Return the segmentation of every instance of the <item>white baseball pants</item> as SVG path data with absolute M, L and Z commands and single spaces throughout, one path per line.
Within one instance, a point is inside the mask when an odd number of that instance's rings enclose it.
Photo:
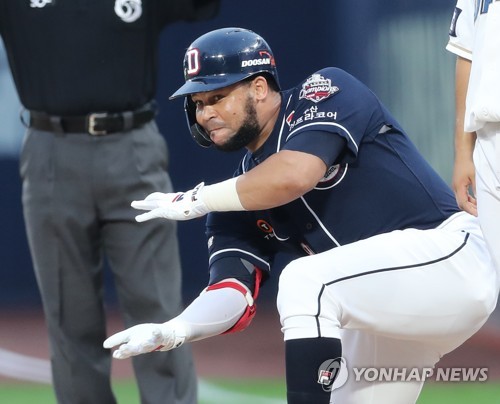
M 479 330 L 495 307 L 498 294 L 498 279 L 483 239 L 478 220 L 464 211 L 454 215 L 436 229 L 424 230 L 408 229 L 379 235 L 318 254 L 297 259 L 286 266 L 280 277 L 277 303 L 285 339 L 328 337 L 341 339 L 348 370 L 354 367 L 381 367 L 432 368 L 441 357 L 457 347 Z M 424 381 L 406 382 L 356 382 L 354 377 L 349 377 L 346 384 L 332 393 L 332 402 L 346 404 L 398 404 L 415 403 Z

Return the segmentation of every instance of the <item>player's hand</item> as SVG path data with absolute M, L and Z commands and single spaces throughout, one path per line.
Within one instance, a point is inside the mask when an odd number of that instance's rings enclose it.
M 455 160 L 452 185 L 459 208 L 477 217 L 477 202 L 474 196 L 475 194 L 475 168 L 472 159 L 468 158 L 464 158 Z
M 137 325 L 115 334 L 106 339 L 103 344 L 103 348 L 108 348 L 118 347 L 113 353 L 113 357 L 117 359 L 123 359 L 138 355 L 155 351 L 167 351 L 181 346 L 184 342 L 186 337 L 182 326 L 178 324 L 175 325 L 168 322 L 161 324 L 150 323 Z
M 201 196 L 201 192 L 205 184 L 202 182 L 193 189 L 185 192 L 173 193 L 164 193 L 156 192 L 149 195 L 143 200 L 131 202 L 131 206 L 136 209 L 143 210 L 148 210 L 149 212 L 136 216 L 137 222 L 143 222 L 155 218 L 164 218 L 174 220 L 188 220 L 200 217 L 206 215 L 209 211 Z

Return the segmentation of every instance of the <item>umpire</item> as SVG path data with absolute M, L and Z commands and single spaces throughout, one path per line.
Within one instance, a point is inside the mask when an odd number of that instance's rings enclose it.
M 100 345 L 106 336 L 106 321 L 103 300 L 103 259 L 105 254 L 112 270 L 124 322 L 128 326 L 145 322 L 159 322 L 177 315 L 182 309 L 180 264 L 175 224 L 171 221 L 138 224 L 128 202 L 156 190 L 171 192 L 166 144 L 154 121 L 158 41 L 161 31 L 167 24 L 182 20 L 194 21 L 214 17 L 219 7 L 219 0 L 70 0 L 0 0 L 0 29 L 19 96 L 27 112 L 22 115 L 28 127 L 20 159 L 20 168 L 23 184 L 22 200 L 29 244 L 49 334 L 54 389 L 59 403 L 107 404 L 116 402 L 110 384 L 110 353 Z M 197 382 L 190 349 L 183 349 L 134 359 L 133 364 L 142 403 L 195 403 Z

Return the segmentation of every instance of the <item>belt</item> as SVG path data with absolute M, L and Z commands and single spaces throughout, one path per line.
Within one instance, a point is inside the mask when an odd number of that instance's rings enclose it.
M 152 102 L 135 111 L 128 111 L 117 113 L 96 112 L 81 116 L 57 116 L 37 111 L 29 111 L 30 117 L 28 126 L 40 130 L 61 133 L 86 133 L 94 136 L 105 135 L 118 132 L 122 132 L 137 128 L 145 124 L 153 119 L 157 112 L 156 104 Z

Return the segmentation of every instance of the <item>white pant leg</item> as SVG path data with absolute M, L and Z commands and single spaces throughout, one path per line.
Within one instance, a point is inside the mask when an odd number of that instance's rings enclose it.
M 346 383 L 332 392 L 331 403 L 336 404 L 414 404 L 419 396 L 424 383 L 424 376 L 428 370 L 433 368 L 440 357 L 438 352 L 419 342 L 393 339 L 377 335 L 354 330 L 342 330 L 343 352 L 342 356 L 345 360 L 348 374 Z M 386 370 L 392 373 L 396 368 L 399 375 L 405 375 L 397 377 L 395 381 L 386 382 L 386 377 L 376 373 L 374 369 L 380 370 Z M 417 370 L 417 374 L 410 377 L 411 370 Z M 356 367 L 356 372 L 352 371 Z
M 479 132 L 474 153 L 474 161 L 476 169 L 476 190 L 478 206 L 478 216 L 484 236 L 493 257 L 500 275 L 500 125 L 492 126 L 485 126 L 485 129 Z
M 495 272 L 475 218 L 465 213 L 458 213 L 437 229 L 423 231 L 412 229 L 392 232 L 333 249 L 323 253 L 298 259 L 289 264 L 282 272 L 279 285 L 278 304 L 285 339 L 325 337 L 341 338 L 344 346 L 349 347 L 350 342 L 342 338 L 340 329 L 355 330 L 380 337 L 377 343 L 364 347 L 375 351 L 362 354 L 367 358 L 373 357 L 384 339 L 397 341 L 401 348 L 419 346 L 418 355 L 399 356 L 400 360 L 409 367 L 420 365 L 419 357 L 425 358 L 424 365 L 432 367 L 439 357 L 459 346 L 482 326 L 495 306 L 498 293 Z M 400 388 L 389 382 L 374 391 L 384 391 L 384 397 L 374 397 L 372 403 L 385 402 L 386 391 L 394 389 L 396 396 Z M 421 388 L 408 388 L 410 397 Z M 382 355 L 378 357 L 381 362 L 392 359 Z

